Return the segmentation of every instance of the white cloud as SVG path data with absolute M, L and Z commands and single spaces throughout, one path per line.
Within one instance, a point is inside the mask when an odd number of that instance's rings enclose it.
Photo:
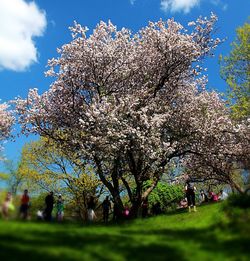
M 220 4 L 220 0 L 210 0 L 210 1 L 213 5 L 218 6 Z
M 38 36 L 42 36 L 46 27 L 47 23 L 46 19 L 46 15 L 44 11 L 39 9 L 37 5 L 33 2 L 27 2 L 24 0 L 0 0 L 0 69 L 8 69 L 16 71 L 22 71 L 28 68 L 32 63 L 37 62 L 37 50 L 34 42 L 33 37 Z
M 163 10 L 165 12 L 169 12 L 173 13 L 180 12 L 189 13 L 191 9 L 199 5 L 205 1 L 199 0 L 160 0 L 161 10 Z M 221 0 L 205 0 L 213 5 L 219 7 L 224 11 L 226 11 L 228 7 L 228 5 Z
M 222 10 L 225 11 L 227 10 L 228 6 L 229 5 L 220 0 L 210 0 L 210 1 L 213 5 L 221 7 Z
M 192 9 L 192 8 L 200 4 L 200 0 L 161 0 L 161 9 L 165 12 L 169 11 L 173 13 L 178 12 L 184 11 L 182 12 L 187 13 Z
M 130 0 L 131 5 L 135 5 L 134 4 L 136 0 Z

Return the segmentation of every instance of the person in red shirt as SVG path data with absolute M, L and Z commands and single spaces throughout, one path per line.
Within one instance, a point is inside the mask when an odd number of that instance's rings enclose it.
M 26 220 L 28 217 L 29 202 L 30 200 L 28 193 L 28 190 L 26 189 L 25 188 L 24 193 L 22 196 L 21 201 L 20 214 L 21 218 Z
M 213 192 L 214 191 L 209 191 L 209 196 L 208 197 L 211 202 L 217 202 L 218 200 L 218 195 Z

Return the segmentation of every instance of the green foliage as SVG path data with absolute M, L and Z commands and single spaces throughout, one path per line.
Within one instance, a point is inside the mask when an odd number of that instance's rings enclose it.
M 79 214 L 82 218 L 86 218 L 86 212 L 87 198 L 91 195 L 95 195 L 99 197 L 102 191 L 102 187 L 101 183 L 93 171 L 93 167 L 88 165 L 85 166 L 73 153 L 67 153 L 59 147 L 52 141 L 48 139 L 42 138 L 39 140 L 25 144 L 22 151 L 21 162 L 18 169 L 18 173 L 23 177 L 25 186 L 31 193 L 36 195 L 45 191 L 52 191 L 56 194 L 62 194 L 64 200 L 65 200 L 74 208 L 79 208 Z
M 0 175 L 0 181 L 4 181 L 5 182 L 9 180 L 9 175 L 6 173 L 1 172 Z
M 230 195 L 230 196 L 224 204 L 224 210 L 229 219 L 230 226 L 232 223 L 235 229 L 241 230 L 246 232 L 248 230 L 249 234 L 250 232 L 250 228 L 244 225 L 247 223 L 250 224 L 250 195 L 244 194 L 232 194 L 234 195 Z
M 227 201 L 227 205 L 231 207 L 235 207 L 244 209 L 249 208 L 250 208 L 250 195 L 246 194 L 233 194 L 232 196 L 231 194 Z
M 230 101 L 232 110 L 232 116 L 237 119 L 243 119 L 249 117 L 250 113 L 250 23 L 246 23 L 242 27 L 237 28 L 237 37 L 235 41 L 231 45 L 232 49 L 229 55 L 224 57 L 220 57 L 221 63 L 221 75 L 226 81 L 229 86 L 229 90 L 228 97 Z
M 48 193 L 43 193 L 36 196 L 30 196 L 30 205 L 29 212 L 32 218 L 35 218 L 38 210 L 43 211 L 45 208 L 45 198 L 47 194 Z
M 3 161 L 6 171 L 6 173 L 1 173 L 0 176 L 0 180 L 4 180 L 6 184 L 8 191 L 9 191 L 14 195 L 16 195 L 18 191 L 23 190 L 22 185 L 24 181 L 24 177 L 23 177 L 22 173 L 19 172 L 19 170 L 22 165 L 23 164 L 19 161 L 16 163 L 10 160 L 5 160 Z
M 184 196 L 183 187 L 179 185 L 171 185 L 167 183 L 163 182 L 158 182 L 157 186 L 156 187 L 151 193 L 148 199 L 150 208 L 151 207 L 160 202 L 161 210 L 165 211 L 172 206 L 176 205 Z M 151 181 L 148 181 L 144 183 L 144 189 L 146 190 L 151 185 Z

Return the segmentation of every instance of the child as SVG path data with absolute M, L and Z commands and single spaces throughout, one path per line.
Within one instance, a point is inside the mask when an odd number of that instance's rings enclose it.
M 200 193 L 200 203 L 204 203 L 208 202 L 208 197 L 205 193 L 204 190 L 201 190 Z
M 128 206 L 125 206 L 123 214 L 125 219 L 129 219 L 130 211 Z
M 64 205 L 63 200 L 61 194 L 59 194 L 58 199 L 56 204 L 57 214 L 57 219 L 60 223 L 63 219 L 64 212 Z

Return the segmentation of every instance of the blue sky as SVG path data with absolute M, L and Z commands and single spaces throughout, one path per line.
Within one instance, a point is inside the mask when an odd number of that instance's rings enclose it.
M 208 69 L 209 82 L 208 87 L 224 91 L 226 87 L 224 81 L 220 79 L 219 73 L 218 58 L 218 54 L 228 54 L 230 50 L 230 43 L 235 37 L 235 29 L 243 24 L 247 19 L 250 14 L 250 0 L 198 0 L 84 0 L 37 0 L 33 2 L 24 0 L 0 0 L 0 98 L 2 102 L 13 99 L 18 96 L 26 97 L 30 88 L 38 88 L 40 93 L 47 91 L 52 80 L 44 77 L 44 73 L 48 59 L 57 56 L 56 48 L 71 40 L 71 36 L 69 32 L 68 27 L 72 25 L 74 20 L 88 27 L 91 31 L 100 20 L 108 21 L 109 19 L 120 28 L 127 27 L 131 29 L 134 33 L 143 26 L 147 25 L 148 21 L 156 21 L 161 18 L 165 20 L 172 17 L 177 21 L 185 25 L 190 21 L 195 20 L 199 15 L 208 16 L 212 10 L 219 18 L 217 25 L 217 33 L 216 37 L 227 38 L 226 42 L 219 46 L 216 52 L 216 56 L 207 60 L 206 65 Z M 17 160 L 20 155 L 21 149 L 24 143 L 33 138 L 17 137 L 15 142 L 8 141 L 5 145 L 5 152 L 6 157 L 13 160 Z M 4 167 L 0 165 L 0 172 Z

